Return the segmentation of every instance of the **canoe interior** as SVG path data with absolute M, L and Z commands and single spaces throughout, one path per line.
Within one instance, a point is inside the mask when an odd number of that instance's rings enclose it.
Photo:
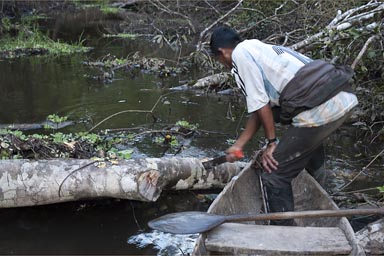
M 258 175 L 258 171 L 249 163 L 239 174 L 230 181 L 214 201 L 208 210 L 209 213 L 225 215 L 252 213 L 262 213 L 263 206 L 261 193 Z M 304 170 L 292 181 L 295 206 L 295 211 L 329 209 L 338 209 L 338 207 L 323 188 L 315 181 L 315 179 Z M 357 256 L 359 250 L 353 230 L 346 217 L 340 218 L 323 218 L 295 219 L 297 226 L 308 227 L 339 227 L 345 235 L 352 247 L 352 254 Z M 204 243 L 207 234 L 201 234 L 198 239 L 192 255 L 209 255 Z M 253 222 L 253 224 L 263 224 L 257 223 Z

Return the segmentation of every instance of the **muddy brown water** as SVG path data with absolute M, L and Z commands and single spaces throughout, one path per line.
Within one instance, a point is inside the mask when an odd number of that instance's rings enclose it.
M 168 88 L 180 85 L 182 80 L 199 78 L 201 73 L 194 71 L 187 74 L 161 79 L 151 74 L 136 72 L 134 77 L 124 72 L 116 72 L 113 82 L 106 84 L 91 78 L 96 71 L 82 64 L 86 60 L 94 60 L 109 53 L 121 58 L 139 50 L 143 55 L 169 58 L 178 55 L 168 49 L 162 48 L 143 39 L 134 40 L 102 38 L 99 32 L 103 22 L 114 22 L 109 20 L 94 22 L 89 15 L 82 15 L 89 20 L 79 20 L 83 16 L 67 14 L 48 21 L 45 25 L 54 37 L 69 40 L 78 39 L 80 32 L 87 39 L 86 44 L 95 48 L 89 53 L 58 57 L 25 57 L 13 60 L 0 60 L 0 123 L 42 123 L 50 113 L 68 117 L 77 124 L 66 128 L 62 132 L 71 132 L 84 131 L 111 114 L 127 109 L 150 110 L 160 97 L 170 92 Z M 169 212 L 195 210 L 206 211 L 210 202 L 198 199 L 199 192 L 167 192 L 156 203 L 147 203 L 110 199 L 8 209 L 0 209 L 0 254 L 143 254 L 182 255 L 189 252 L 193 243 L 195 236 L 179 237 L 151 231 L 146 225 L 147 221 Z M 202 134 L 191 139 L 178 154 L 180 156 L 213 157 L 223 152 L 229 145 L 226 139 L 235 139 L 244 123 L 245 118 L 241 119 L 244 109 L 244 101 L 232 97 L 189 91 L 179 91 L 165 96 L 168 104 L 160 103 L 154 113 L 161 123 L 173 124 L 180 120 L 185 120 L 193 124 L 199 124 L 199 129 L 219 132 L 206 135 Z M 357 172 L 367 163 L 363 156 L 355 157 L 366 149 L 355 145 L 359 132 L 354 127 L 350 126 L 335 135 L 328 141 L 327 154 L 327 167 L 353 173 Z M 104 123 L 97 129 L 134 127 L 147 124 L 149 118 L 143 114 L 129 113 L 114 118 Z M 152 156 L 159 157 L 163 155 L 163 149 L 154 146 L 150 139 L 132 145 L 135 149 L 134 157 Z M 384 180 L 382 176 L 373 177 L 366 173 L 355 188 L 360 189 L 368 181 L 374 186 L 383 185 Z M 258 146 L 262 136 L 261 131 L 245 150 L 248 158 Z M 335 187 L 340 185 L 337 179 L 331 185 Z M 227 118 L 230 111 L 234 120 Z M 382 163 L 378 163 L 377 168 L 383 168 Z M 209 195 L 212 191 L 201 192 Z

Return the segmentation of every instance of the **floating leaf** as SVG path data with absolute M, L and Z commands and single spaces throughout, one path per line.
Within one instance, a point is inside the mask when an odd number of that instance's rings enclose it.
M 133 150 L 132 149 L 128 149 L 126 150 L 118 151 L 117 156 L 118 154 L 118 157 L 125 159 L 131 159 L 132 157 Z

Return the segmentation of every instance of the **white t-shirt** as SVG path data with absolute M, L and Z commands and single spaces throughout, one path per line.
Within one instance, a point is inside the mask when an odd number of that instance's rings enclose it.
M 279 98 L 282 91 L 300 68 L 313 60 L 306 56 L 285 47 L 267 44 L 255 39 L 243 41 L 237 45 L 232 54 L 233 67 L 232 71 L 238 86 L 246 97 L 248 113 L 252 113 L 269 103 L 271 107 L 275 106 L 279 106 Z M 341 92 L 328 101 L 312 109 L 302 112 L 293 118 L 293 125 L 300 127 L 308 127 L 319 126 L 336 120 L 357 105 L 357 98 L 353 93 Z

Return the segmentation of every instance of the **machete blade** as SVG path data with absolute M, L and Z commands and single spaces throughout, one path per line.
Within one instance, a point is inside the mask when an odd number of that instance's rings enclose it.
M 225 155 L 218 157 L 208 161 L 202 162 L 203 165 L 205 169 L 211 169 L 216 166 L 223 163 L 227 162 L 226 157 Z

